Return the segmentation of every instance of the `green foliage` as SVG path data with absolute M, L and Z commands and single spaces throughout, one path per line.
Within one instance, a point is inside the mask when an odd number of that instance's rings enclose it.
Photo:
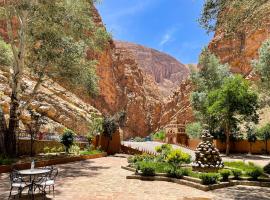
M 247 170 L 246 174 L 252 178 L 252 180 L 257 180 L 259 176 L 260 177 L 263 173 L 263 170 L 262 169 L 258 167 L 255 167 L 252 169 Z
M 215 184 L 218 182 L 219 178 L 219 174 L 217 173 L 203 173 L 198 177 L 202 180 L 202 184 L 206 185 L 210 185 Z
M 25 46 L 25 58 L 24 63 L 27 68 L 31 71 L 33 75 L 39 78 L 43 78 L 47 76 L 53 78 L 60 77 L 70 81 L 77 86 L 84 86 L 90 94 L 95 94 L 98 92 L 97 87 L 97 78 L 95 70 L 96 61 L 87 59 L 86 53 L 93 55 L 106 47 L 110 41 L 110 36 L 103 27 L 96 26 L 93 20 L 92 6 L 92 1 L 80 0 L 75 3 L 70 0 L 59 0 L 43 1 L 39 0 L 34 3 L 31 1 L 17 1 L 8 5 L 1 4 L 0 9 L 7 11 L 4 20 L 10 19 L 14 17 L 22 19 L 25 24 L 18 27 L 20 34 L 17 41 Z M 19 55 L 13 54 L 13 61 Z
M 246 126 L 247 132 L 247 138 L 248 142 L 252 143 L 256 142 L 257 138 L 257 131 L 255 127 L 256 126 Z
M 186 163 L 190 163 L 191 161 L 191 156 L 188 154 L 183 152 L 179 149 L 177 149 L 170 151 L 170 152 L 167 156 L 166 161 L 170 164 L 175 168 L 179 167 L 181 164 Z
M 267 0 L 229 0 L 231 1 L 225 0 L 205 0 L 204 7 L 199 21 L 202 27 L 207 30 L 208 33 L 214 31 L 219 27 L 222 27 L 226 34 L 231 34 L 236 33 L 240 30 L 244 29 L 247 25 L 250 29 L 258 27 L 261 23 L 263 18 L 269 14 L 269 5 Z
M 267 93 L 269 96 L 270 82 L 270 40 L 266 40 L 262 45 L 259 50 L 259 56 L 258 60 L 253 62 L 253 67 L 254 65 L 255 70 L 259 75 L 260 77 L 259 88 L 263 89 L 262 93 Z
M 130 156 L 128 158 L 128 163 L 135 163 L 143 161 L 153 161 L 155 157 L 154 155 L 150 155 L 150 154 L 143 153 L 142 155 L 138 155 Z
M 262 127 L 258 129 L 258 136 L 261 140 L 266 141 L 270 139 L 270 123 L 268 123 Z
M 141 171 L 143 176 L 154 176 L 155 174 L 155 168 L 153 163 L 147 162 L 141 162 L 140 165 L 139 164 L 137 170 L 140 170 Z
M 242 171 L 239 169 L 233 169 L 232 172 L 234 179 L 239 180 L 242 174 Z
M 166 173 L 168 177 L 177 178 L 183 178 L 183 176 L 189 176 L 190 174 L 190 170 L 189 170 L 186 168 L 181 168 L 175 169 L 172 167 L 168 167 L 163 170 L 166 172 Z
M 139 142 L 145 142 L 145 139 L 138 136 L 134 138 L 130 141 Z
M 159 153 L 158 159 L 161 161 L 165 161 L 169 153 L 173 150 L 172 145 L 168 144 L 163 144 L 160 146 L 155 147 L 156 152 Z
M 90 124 L 89 125 L 89 130 L 88 135 L 91 136 L 95 136 L 103 132 L 103 118 L 100 116 L 96 116 L 94 115 L 92 119 Z
M 0 61 L 0 66 L 10 66 L 12 63 L 12 54 L 11 45 L 6 43 L 1 37 L 0 40 L 0 56 L 1 54 Z
M 202 126 L 200 122 L 192 122 L 194 123 L 190 123 L 186 125 L 186 133 L 192 138 L 200 138 L 201 133 L 203 128 L 202 127 Z
M 263 171 L 268 174 L 270 174 L 270 163 L 268 163 L 268 164 L 264 166 Z
M 222 181 L 228 181 L 228 179 L 231 173 L 231 171 L 227 169 L 221 169 L 223 170 L 219 170 L 219 174 L 221 175 L 222 179 Z
M 74 154 L 76 155 L 79 155 L 80 153 L 80 147 L 78 145 L 74 144 L 70 147 L 69 152 Z
M 192 106 L 195 112 L 196 117 L 203 123 L 208 125 L 210 129 L 213 129 L 217 126 L 215 125 L 217 120 L 212 118 L 207 111 L 207 104 L 208 93 L 221 87 L 223 84 L 226 77 L 230 76 L 229 69 L 228 65 L 224 65 L 220 63 L 219 59 L 207 49 L 204 49 L 200 57 L 199 62 L 200 70 L 191 70 L 192 72 L 190 77 L 193 84 L 195 88 L 191 95 L 191 100 Z
M 103 125 L 103 134 L 107 137 L 111 139 L 112 139 L 113 134 L 115 133 L 118 127 L 117 124 L 116 120 L 112 117 L 105 116 L 107 117 L 104 118 Z
M 68 129 L 65 129 L 63 135 L 61 137 L 61 142 L 65 147 L 66 152 L 69 152 L 70 147 L 74 144 L 74 140 L 75 134 L 72 130 Z
M 163 130 L 161 130 L 157 132 L 153 135 L 153 139 L 155 139 L 163 141 L 165 138 L 165 131 Z
M 80 151 L 79 154 L 82 155 L 91 155 L 103 153 L 102 152 L 101 150 L 91 150 L 89 151 Z
M 15 162 L 15 160 L 4 155 L 1 155 L 0 153 L 0 165 L 9 165 Z

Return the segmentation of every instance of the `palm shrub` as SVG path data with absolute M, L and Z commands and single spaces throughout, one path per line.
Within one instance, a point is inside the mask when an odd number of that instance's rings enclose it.
M 228 181 L 229 177 L 231 173 L 231 171 L 227 169 L 223 169 L 219 171 L 220 174 L 222 178 L 222 181 Z
M 65 146 L 65 150 L 67 154 L 68 153 L 70 148 L 74 143 L 75 134 L 72 130 L 68 129 L 65 129 L 63 135 L 62 134 L 60 141 L 61 139 L 61 143 Z

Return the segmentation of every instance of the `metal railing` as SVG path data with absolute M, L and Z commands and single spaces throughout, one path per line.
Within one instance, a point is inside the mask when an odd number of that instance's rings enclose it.
M 37 134 L 36 134 L 34 139 L 37 140 L 41 140 L 56 141 L 60 141 L 61 136 L 57 133 L 41 132 Z M 31 138 L 31 136 L 28 131 L 22 130 L 21 131 L 17 133 L 17 140 L 22 140 L 22 139 L 26 140 L 30 140 Z M 87 138 L 84 136 L 80 135 L 76 135 L 75 137 L 75 141 L 78 142 L 87 142 Z

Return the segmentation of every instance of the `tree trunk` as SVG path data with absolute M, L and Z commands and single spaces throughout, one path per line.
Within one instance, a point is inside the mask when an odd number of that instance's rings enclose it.
M 0 154 L 4 154 L 4 155 L 6 154 L 5 139 L 7 132 L 7 126 L 4 114 L 2 108 L 1 104 L 0 107 Z
M 266 154 L 268 154 L 268 150 L 267 145 L 268 147 L 268 140 L 266 138 L 265 144 Z
M 230 152 L 230 129 L 228 125 L 226 125 L 226 155 L 228 156 Z
M 15 157 L 17 153 L 17 149 L 16 134 L 18 129 L 19 123 L 19 116 L 18 111 L 19 105 L 17 100 L 16 95 L 12 94 L 11 98 L 10 117 L 9 122 L 8 133 L 5 138 L 6 139 L 5 142 L 7 153 L 10 157 Z

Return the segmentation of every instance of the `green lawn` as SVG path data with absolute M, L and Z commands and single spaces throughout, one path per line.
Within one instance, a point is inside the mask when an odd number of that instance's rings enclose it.
M 89 151 L 80 151 L 80 155 L 88 155 L 99 154 L 103 152 L 99 150 L 98 150 L 93 150 Z

